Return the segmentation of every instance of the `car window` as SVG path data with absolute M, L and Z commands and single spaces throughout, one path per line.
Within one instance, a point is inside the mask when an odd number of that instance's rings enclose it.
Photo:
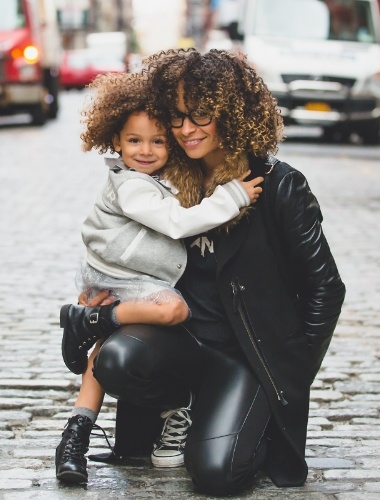
M 372 16 L 369 2 L 359 0 L 348 3 L 339 3 L 335 0 L 329 4 L 330 22 L 330 26 L 329 39 L 338 40 L 345 40 L 359 42 L 375 42 L 375 36 Z
M 1 2 L 0 31 L 6 31 L 25 27 L 26 23 L 25 15 L 23 9 L 23 4 L 21 0 L 7 0 L 5 3 L 4 0 Z
M 371 43 L 375 42 L 375 34 L 369 2 L 361 0 L 258 0 L 251 25 L 248 30 L 251 34 L 264 37 L 279 37 L 342 40 Z

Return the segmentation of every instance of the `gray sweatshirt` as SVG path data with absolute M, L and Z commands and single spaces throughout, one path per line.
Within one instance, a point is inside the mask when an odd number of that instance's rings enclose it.
M 93 209 L 83 224 L 82 237 L 87 249 L 87 263 L 104 274 L 117 278 L 135 278 L 147 275 L 165 281 L 174 286 L 184 272 L 187 259 L 185 247 L 181 239 L 208 231 L 230 220 L 238 215 L 240 208 L 250 204 L 249 196 L 237 180 L 233 180 L 222 186 L 218 186 L 210 197 L 203 199 L 201 203 L 189 208 L 182 207 L 169 189 L 149 175 L 130 170 L 125 165 L 121 158 L 107 158 L 106 163 L 110 169 L 107 184 L 99 194 Z

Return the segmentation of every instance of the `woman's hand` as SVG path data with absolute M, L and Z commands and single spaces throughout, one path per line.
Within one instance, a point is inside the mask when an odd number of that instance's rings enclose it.
M 244 180 L 251 172 L 252 171 L 248 170 L 242 176 L 237 179 L 240 183 L 247 193 L 250 199 L 251 203 L 255 203 L 259 197 L 262 192 L 262 188 L 257 185 L 264 181 L 264 177 L 257 177 L 249 181 L 244 181 Z
M 115 298 L 109 294 L 111 293 L 107 290 L 103 290 L 96 296 L 90 300 L 89 301 L 87 295 L 86 291 L 83 292 L 79 295 L 78 300 L 79 304 L 84 306 L 95 307 L 101 305 L 106 305 L 110 304 L 114 302 Z

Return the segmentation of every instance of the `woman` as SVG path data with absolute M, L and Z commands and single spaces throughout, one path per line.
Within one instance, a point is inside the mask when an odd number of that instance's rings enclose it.
M 103 401 L 104 393 L 92 374 L 92 361 L 97 353 L 97 346 L 88 361 L 88 352 L 100 337 L 100 343 L 123 324 L 142 323 L 173 325 L 183 323 L 190 314 L 188 306 L 174 287 L 184 271 L 186 262 L 186 249 L 181 238 L 214 228 L 239 214 L 239 208 L 255 202 L 263 188 L 255 185 L 262 183 L 263 177 L 246 182 L 235 180 L 217 188 L 214 193 L 200 204 L 189 208 L 182 207 L 161 178 L 170 162 L 167 134 L 167 125 L 145 111 L 147 88 L 142 74 L 109 74 L 98 77 L 92 84 L 93 95 L 82 113 L 85 129 L 81 135 L 84 150 L 108 151 L 119 154 L 119 158 L 105 158 L 108 174 L 107 181 L 89 215 L 82 226 L 82 237 L 87 249 L 86 262 L 79 268 L 76 279 L 78 288 L 89 297 L 96 295 L 103 289 L 110 293 L 108 300 L 114 299 L 114 303 L 94 308 L 68 304 L 61 308 L 61 324 L 63 328 L 62 353 L 67 367 L 74 373 L 83 373 L 81 388 L 56 453 L 56 475 L 59 480 L 72 483 L 87 481 L 86 461 L 84 454 L 89 444 L 89 435 L 95 423 Z M 79 426 L 82 430 L 80 442 L 73 441 L 73 434 Z M 167 457 L 156 457 L 156 450 L 154 459 L 156 464 L 166 465 Z M 173 465 L 183 465 L 183 455 L 179 455 L 176 460 Z
M 166 114 L 174 137 L 181 149 L 172 150 L 178 157 L 189 156 L 188 168 L 174 169 L 167 174 L 179 190 L 181 205 L 190 206 L 212 193 L 217 184 L 225 183 L 250 168 L 253 176 L 265 175 L 263 193 L 254 208 L 243 208 L 237 217 L 220 228 L 187 240 L 188 265 L 178 287 L 192 310 L 192 318 L 182 326 L 160 327 L 149 325 L 130 325 L 113 334 L 103 345 L 95 363 L 94 374 L 107 393 L 119 399 L 114 458 L 143 453 L 159 428 L 158 411 L 177 407 L 176 415 L 164 413 L 165 427 L 155 449 L 162 453 L 181 453 L 188 432 L 184 456 L 187 469 L 199 491 L 215 495 L 235 494 L 250 486 L 258 469 L 265 471 L 277 486 L 300 486 L 307 478 L 307 466 L 304 458 L 310 387 L 326 352 L 340 313 L 345 290 L 321 227 L 322 217 L 318 203 L 301 173 L 272 157 L 282 133 L 282 122 L 270 93 L 261 79 L 243 57 L 213 50 L 203 55 L 192 49 L 161 53 L 149 59 L 147 68 L 152 90 L 152 106 Z

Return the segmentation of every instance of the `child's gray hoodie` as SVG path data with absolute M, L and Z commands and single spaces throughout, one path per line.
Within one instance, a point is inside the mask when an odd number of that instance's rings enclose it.
M 167 186 L 151 176 L 128 169 L 121 158 L 106 158 L 106 163 L 110 169 L 106 187 L 99 194 L 93 209 L 83 224 L 82 233 L 83 240 L 87 248 L 87 261 L 89 265 L 107 275 L 117 278 L 136 278 L 146 275 L 165 281 L 174 286 L 184 272 L 187 259 L 185 247 L 181 239 L 208 231 L 230 220 L 239 214 L 239 208 L 250 205 L 249 196 L 239 182 L 234 180 L 222 186 L 218 186 L 210 197 L 203 199 L 200 204 L 189 208 L 181 207 L 178 201 Z

